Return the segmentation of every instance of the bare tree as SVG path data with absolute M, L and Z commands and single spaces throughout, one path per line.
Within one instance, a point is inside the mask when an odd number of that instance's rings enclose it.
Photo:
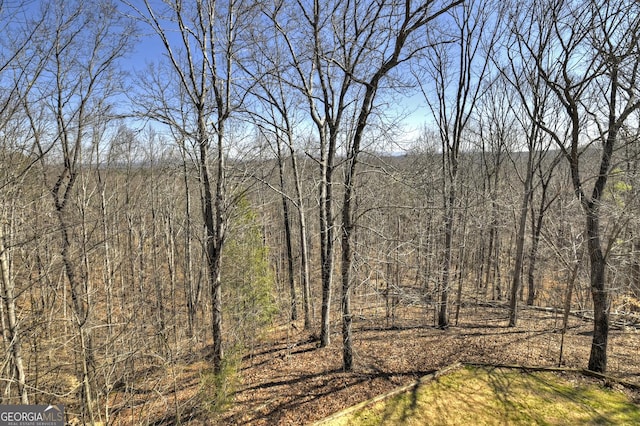
M 636 93 L 639 69 L 640 25 L 637 2 L 628 1 L 612 4 L 594 0 L 583 3 L 564 1 L 545 2 L 532 6 L 527 12 L 535 17 L 536 28 L 541 34 L 542 45 L 525 44 L 526 52 L 533 56 L 542 79 L 562 104 L 567 131 L 561 132 L 538 123 L 554 140 L 568 162 L 574 191 L 582 207 L 586 221 L 587 248 L 590 265 L 591 292 L 594 308 L 594 332 L 588 369 L 600 372 L 606 371 L 609 322 L 609 293 L 606 277 L 608 247 L 602 242 L 601 213 L 604 192 L 611 170 L 614 147 L 619 143 L 619 135 L 629 118 L 640 106 Z M 592 178 L 582 155 L 595 144 L 600 155 L 599 165 Z M 588 182 L 593 182 L 590 193 L 586 190 Z
M 69 287 L 81 358 L 81 373 L 83 412 L 91 422 L 96 421 L 94 406 L 96 395 L 94 346 L 91 329 L 93 285 L 89 275 L 85 236 L 74 210 L 77 199 L 77 184 L 84 162 L 89 160 L 86 150 L 93 138 L 99 139 L 103 125 L 113 119 L 114 111 L 109 102 L 120 90 L 116 67 L 118 59 L 126 53 L 132 34 L 132 29 L 113 4 L 106 1 L 88 7 L 79 2 L 56 2 L 46 20 L 46 37 L 42 38 L 39 51 L 50 52 L 45 70 L 38 79 L 39 95 L 45 97 L 46 109 L 34 109 L 31 98 L 24 102 L 34 138 L 41 156 L 43 180 L 49 189 L 56 215 L 60 240 L 60 253 Z M 43 129 L 39 123 L 43 120 L 52 124 L 49 129 Z M 50 173 L 49 164 L 56 164 L 57 174 Z M 51 150 L 49 161 L 43 155 Z
M 29 141 L 29 131 L 25 132 L 23 104 L 33 87 L 33 82 L 43 70 L 46 58 L 38 56 L 30 56 L 29 51 L 36 42 L 35 37 L 44 25 L 44 20 L 40 17 L 19 25 L 21 15 L 24 11 L 24 5 L 13 5 L 0 3 L 0 19 L 3 23 L 0 32 L 2 36 L 2 52 L 0 56 L 0 145 L 1 156 L 0 191 L 2 201 L 0 205 L 0 293 L 2 300 L 0 307 L 0 323 L 5 352 L 10 359 L 3 363 L 3 375 L 6 380 L 6 386 L 3 399 L 11 395 L 10 389 L 16 381 L 21 404 L 28 404 L 27 375 L 23 360 L 22 350 L 23 340 L 17 301 L 20 293 L 25 290 L 16 286 L 15 268 L 13 267 L 14 249 L 24 237 L 19 230 L 21 228 L 16 213 L 26 174 L 36 163 L 38 159 L 35 148 Z
M 281 195 L 286 248 L 287 274 L 290 289 L 291 305 L 291 320 L 297 319 L 293 241 L 292 217 L 289 206 L 291 203 L 298 212 L 298 222 L 300 261 L 300 278 L 303 298 L 304 324 L 305 329 L 311 329 L 310 264 L 307 231 L 307 222 L 304 195 L 302 187 L 302 172 L 299 165 L 296 143 L 297 132 L 302 120 L 299 112 L 304 106 L 304 100 L 299 91 L 292 89 L 288 81 L 289 75 L 292 71 L 284 59 L 288 56 L 286 47 L 279 36 L 279 30 L 271 24 L 277 21 L 278 8 L 271 10 L 263 4 L 263 12 L 266 17 L 265 27 L 255 26 L 252 37 L 259 48 L 255 49 L 253 61 L 247 70 L 258 83 L 252 94 L 260 101 L 251 112 L 260 130 L 276 157 L 279 180 L 279 188 L 270 187 Z M 290 195 L 285 187 L 288 162 L 290 165 L 294 187 L 294 195 Z
M 507 115 L 503 113 L 504 105 L 496 99 L 500 90 L 491 90 L 486 98 L 487 108 L 479 108 L 478 129 L 478 142 L 480 147 L 482 182 L 482 203 L 489 201 L 488 214 L 489 218 L 488 235 L 488 241 L 484 243 L 484 237 L 480 248 L 481 258 L 479 264 L 477 293 L 482 292 L 485 296 L 491 286 L 491 298 L 501 300 L 500 283 L 501 276 L 500 269 L 501 252 L 500 235 L 500 226 L 501 204 L 499 195 L 504 192 L 501 191 L 507 154 L 510 148 L 504 129 Z
M 516 95 L 512 98 L 504 97 L 525 139 L 523 147 L 527 157 L 525 175 L 519 177 L 523 185 L 516 232 L 516 249 L 509 303 L 509 326 L 516 327 L 518 315 L 518 295 L 521 290 L 525 256 L 524 250 L 527 219 L 534 192 L 534 179 L 537 170 L 543 175 L 544 160 L 551 144 L 538 124 L 546 121 L 552 108 L 549 104 L 550 90 L 544 83 L 541 76 L 537 71 L 535 62 L 523 52 L 525 44 L 539 46 L 545 42 L 538 38 L 536 31 L 522 32 L 524 23 L 520 17 L 518 5 L 511 15 L 517 17 L 511 25 L 515 34 L 513 42 L 508 41 L 506 65 L 499 64 L 501 76 Z M 538 217 L 536 226 L 534 217 L 533 246 L 529 257 L 531 262 L 529 272 L 532 274 L 540 232 L 538 228 L 542 226 L 542 217 Z M 553 170 L 558 161 L 557 156 L 550 166 L 550 171 L 542 181 L 543 199 L 539 214 L 543 216 L 547 189 Z M 527 21 L 529 25 L 535 26 L 533 22 Z M 530 288 L 529 294 L 533 297 L 533 292 Z M 497 63 L 501 61 L 500 57 L 496 59 Z M 526 42 L 521 37 L 527 37 Z
M 551 145 L 546 145 L 541 153 L 542 158 L 536 172 L 537 180 L 536 187 L 539 194 L 537 208 L 534 199 L 536 194 L 532 191 L 532 200 L 530 201 L 531 217 L 530 221 L 531 231 L 531 245 L 529 250 L 527 276 L 527 297 L 526 304 L 529 306 L 533 305 L 536 297 L 536 277 L 538 258 L 538 254 L 543 226 L 543 222 L 547 212 L 559 195 L 559 191 L 551 191 L 550 185 L 551 185 L 555 169 L 563 158 L 561 153 L 554 153 L 550 152 Z
M 461 3 L 460 0 L 440 5 L 433 2 L 419 4 L 414 9 L 409 1 L 399 7 L 394 3 L 386 4 L 382 2 L 373 8 L 346 10 L 345 22 L 356 22 L 355 29 L 340 35 L 340 48 L 349 54 L 344 56 L 344 67 L 356 82 L 364 86 L 364 93 L 355 115 L 356 121 L 353 135 L 348 142 L 342 211 L 341 236 L 342 260 L 341 266 L 342 284 L 342 324 L 343 346 L 343 367 L 346 372 L 353 368 L 352 326 L 351 299 L 352 283 L 351 272 L 353 260 L 353 238 L 355 224 L 354 209 L 357 168 L 369 119 L 375 111 L 375 101 L 382 84 L 391 72 L 399 65 L 412 59 L 424 47 L 413 39 L 414 35 L 439 16 Z M 368 59 L 366 53 L 369 49 L 368 43 L 374 40 L 387 46 L 381 57 Z M 365 72 L 357 66 L 360 59 L 367 67 Z
M 425 45 L 414 45 L 414 34 L 437 16 L 460 2 L 431 2 L 415 5 L 410 2 L 400 5 L 384 2 L 376 4 L 338 2 L 322 6 L 317 0 L 308 6 L 298 2 L 290 13 L 279 7 L 271 18 L 280 31 L 299 80 L 292 84 L 307 98 L 310 116 L 316 128 L 319 141 L 320 189 L 319 198 L 320 214 L 322 293 L 321 347 L 329 344 L 329 319 L 334 258 L 334 204 L 333 195 L 335 162 L 340 140 L 344 139 L 346 156 L 343 201 L 341 214 L 342 278 L 342 323 L 344 369 L 352 369 L 350 293 L 351 289 L 352 237 L 354 229 L 353 207 L 355 178 L 361 146 L 381 83 L 399 64 L 405 62 Z M 290 19 L 285 26 L 284 18 L 287 13 L 301 17 Z M 296 31 L 292 25 L 304 26 Z M 300 48 L 294 41 L 303 41 Z M 349 113 L 354 119 L 348 123 Z M 406 52 L 405 45 L 412 45 Z
M 318 151 L 312 153 L 319 167 L 320 179 L 318 186 L 320 237 L 320 253 L 322 292 L 320 347 L 328 346 L 330 340 L 330 313 L 334 263 L 335 238 L 334 195 L 334 172 L 336 168 L 336 157 L 343 118 L 349 101 L 348 94 L 352 84 L 351 78 L 333 59 L 337 53 L 333 40 L 328 40 L 326 35 L 331 33 L 332 15 L 340 7 L 336 2 L 321 5 L 318 0 L 309 4 L 298 2 L 285 3 L 281 3 L 268 15 L 277 30 L 291 62 L 295 78 L 290 81 L 291 86 L 303 96 L 306 102 L 309 116 L 315 128 L 318 141 Z
M 443 204 L 444 208 L 444 249 L 440 290 L 440 303 L 438 317 L 438 327 L 445 328 L 449 325 L 448 311 L 452 264 L 454 223 L 458 199 L 459 156 L 464 143 L 472 112 L 481 96 L 490 67 L 491 50 L 499 35 L 501 13 L 496 3 L 471 1 L 450 12 L 449 18 L 437 32 L 431 32 L 429 42 L 433 45 L 420 68 L 415 67 L 421 90 L 438 129 L 442 148 L 442 165 L 444 176 Z
M 144 101 L 143 112 L 149 117 L 171 128 L 179 138 L 193 142 L 198 165 L 203 219 L 206 231 L 205 246 L 209 289 L 212 302 L 211 313 L 213 345 L 213 365 L 216 372 L 221 371 L 223 359 L 222 302 L 220 268 L 229 213 L 233 198 L 228 195 L 227 160 L 230 152 L 228 126 L 232 115 L 241 104 L 243 95 L 237 92 L 236 78 L 240 69 L 236 63 L 240 50 L 239 35 L 249 23 L 247 11 L 249 4 L 241 0 L 222 2 L 201 0 L 187 4 L 177 0 L 157 5 L 145 0 L 145 9 L 139 9 L 131 2 L 130 7 L 137 11 L 139 18 L 148 25 L 163 44 L 167 60 L 166 67 L 160 64 L 160 69 L 165 75 L 157 74 L 147 81 L 146 85 L 160 95 Z M 167 88 L 163 77 L 168 77 L 172 85 Z M 172 97 L 179 94 L 177 99 Z

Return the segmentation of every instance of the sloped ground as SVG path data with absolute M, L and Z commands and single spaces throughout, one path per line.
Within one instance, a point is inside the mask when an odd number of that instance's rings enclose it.
M 536 366 L 558 366 L 562 322 L 559 314 L 523 309 L 517 328 L 507 328 L 507 310 L 497 307 L 468 307 L 461 310 L 459 324 L 443 331 L 434 327 L 432 311 L 410 307 L 392 325 L 380 328 L 386 321 L 374 312 L 360 312 L 354 328 L 355 369 L 345 373 L 341 369 L 341 335 L 335 334 L 329 347 L 319 348 L 314 337 L 297 326 L 275 327 L 259 346 L 242 362 L 240 383 L 235 386 L 234 404 L 220 416 L 205 412 L 202 405 L 202 370 L 207 365 L 202 360 L 186 364 L 178 374 L 159 373 L 158 378 L 167 382 L 163 392 L 157 385 L 155 398 L 159 401 L 158 407 L 147 407 L 148 413 L 134 415 L 126 410 L 116 417 L 114 424 L 174 424 L 179 421 L 184 424 L 299 425 L 312 423 L 340 410 L 388 391 L 458 361 L 466 362 Z M 630 330 L 612 329 L 610 334 L 609 374 L 640 385 L 640 333 Z M 571 316 L 564 342 L 563 367 L 586 368 L 590 349 L 592 324 Z M 336 323 L 332 329 L 340 330 Z
M 375 329 L 363 319 L 354 340 L 356 365 L 354 372 L 341 372 L 341 348 L 340 335 L 334 335 L 331 347 L 316 349 L 317 343 L 306 334 L 292 329 L 273 332 L 274 341 L 263 346 L 247 361 L 243 371 L 243 382 L 236 396 L 236 406 L 221 418 L 222 423 L 263 425 L 282 424 L 306 424 L 320 419 L 334 412 L 387 391 L 457 361 L 539 366 L 557 366 L 559 357 L 561 318 L 556 314 L 531 310 L 523 310 L 517 328 L 507 328 L 506 310 L 499 308 L 470 308 L 463 311 L 458 325 L 445 330 L 406 321 L 388 329 Z M 640 384 L 640 334 L 613 329 L 610 336 L 609 369 L 612 375 Z M 582 368 L 587 364 L 591 340 L 591 323 L 571 317 L 564 345 L 563 366 Z

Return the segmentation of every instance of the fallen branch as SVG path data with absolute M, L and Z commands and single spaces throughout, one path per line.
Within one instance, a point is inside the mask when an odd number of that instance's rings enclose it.
M 636 320 L 626 320 L 614 320 L 610 321 L 610 327 L 617 327 L 621 329 L 628 328 L 632 328 L 640 330 L 640 323 Z M 524 305 L 519 309 L 526 310 L 532 310 L 551 313 L 564 313 L 564 308 Z M 593 310 L 572 310 L 568 313 L 572 316 L 589 322 L 593 321 Z M 478 306 L 485 307 L 507 309 L 509 308 L 508 304 L 501 302 L 476 301 Z M 622 312 L 612 312 L 610 316 L 621 316 L 628 315 L 628 313 Z

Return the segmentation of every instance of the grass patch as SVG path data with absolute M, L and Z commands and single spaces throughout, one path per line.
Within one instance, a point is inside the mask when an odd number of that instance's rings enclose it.
M 416 386 L 409 390 L 394 397 L 336 418 L 325 424 L 332 425 L 457 425 L 465 424 L 484 425 L 529 424 L 550 425 L 640 425 L 640 407 L 632 403 L 624 393 L 574 380 L 569 376 L 562 377 L 550 372 L 525 372 L 513 369 L 497 368 L 466 367 Z

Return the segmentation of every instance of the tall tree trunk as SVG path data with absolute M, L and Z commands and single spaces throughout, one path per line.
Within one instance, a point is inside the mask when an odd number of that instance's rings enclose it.
M 192 239 L 192 226 L 191 197 L 187 164 L 187 160 L 186 149 L 183 142 L 180 147 L 182 163 L 182 178 L 184 191 L 185 203 L 184 246 L 184 282 L 186 301 L 188 322 L 187 327 L 187 336 L 192 339 L 195 335 L 196 315 L 200 296 L 200 286 L 195 286 L 193 270 Z
M 96 166 L 96 170 L 100 187 L 100 204 L 102 224 L 102 235 L 104 243 L 104 267 L 103 278 L 105 287 L 107 324 L 109 336 L 112 337 L 112 327 L 114 322 L 113 315 L 113 298 L 114 274 L 112 262 L 112 257 L 110 239 L 108 227 L 108 217 L 106 193 L 106 186 L 103 180 L 100 172 Z
M 295 282 L 292 236 L 289 203 L 285 191 L 285 182 L 284 161 L 282 157 L 282 153 L 280 137 L 276 142 L 279 177 L 283 217 L 283 223 L 285 235 L 285 240 L 287 267 L 287 280 L 289 285 L 290 295 L 290 318 L 292 322 L 298 320 L 296 293 Z
M 203 138 L 199 143 L 200 154 L 199 158 L 200 164 L 200 170 L 203 186 L 203 210 L 206 233 L 206 241 L 207 265 L 212 309 L 211 313 L 213 346 L 212 354 L 214 370 L 217 374 L 222 371 L 223 357 L 222 316 L 221 266 L 221 251 L 224 240 L 224 225 L 222 212 L 224 196 L 223 192 L 224 186 L 224 160 L 222 124 L 219 122 L 219 131 L 217 135 L 217 175 L 214 197 L 211 181 L 211 175 L 208 162 L 208 139 L 203 136 L 207 134 L 204 114 L 200 114 L 200 130 Z
M 448 301 L 450 288 L 452 256 L 452 243 L 454 223 L 454 214 L 455 216 L 454 204 L 456 200 L 455 177 L 454 177 L 449 188 L 448 198 L 445 209 L 445 239 L 443 267 L 440 302 L 438 314 L 438 327 L 443 329 L 448 327 L 449 323 L 448 314 Z
M 342 326 L 343 348 L 343 367 L 344 371 L 351 371 L 353 367 L 352 327 L 351 300 L 351 267 L 353 256 L 352 248 L 350 239 L 353 229 L 351 214 L 351 192 L 349 189 L 349 195 L 345 195 L 345 205 L 343 206 L 342 219 L 343 223 L 342 228 L 342 261 L 341 265 L 342 285 Z
M 533 306 L 536 296 L 535 279 L 535 275 L 537 263 L 537 255 L 541 234 L 544 211 L 541 209 L 538 213 L 537 218 L 533 216 L 533 210 L 532 213 L 531 225 L 532 233 L 532 241 L 529 256 L 527 275 L 528 285 L 527 298 L 526 302 L 527 306 Z
M 577 275 L 579 268 L 579 263 L 577 259 L 576 259 L 575 263 L 569 273 L 567 285 L 567 289 L 564 304 L 563 321 L 561 339 L 559 354 L 558 367 L 561 367 L 563 362 L 564 344 L 565 337 L 568 326 L 568 321 L 570 313 L 574 286 Z
M 591 291 L 594 307 L 594 331 L 589 360 L 588 369 L 597 372 L 605 372 L 607 368 L 607 353 L 609 326 L 609 306 L 608 293 L 605 283 L 605 278 L 606 260 L 603 254 L 601 246 L 598 208 L 595 204 L 590 204 L 587 211 L 587 224 L 588 248 L 590 263 L 590 277 Z
M 94 411 L 94 397 L 92 377 L 91 373 L 94 369 L 93 348 L 90 329 L 87 328 L 90 304 L 88 298 L 89 294 L 81 278 L 78 274 L 71 250 L 71 239 L 69 234 L 71 228 L 70 221 L 66 218 L 67 214 L 65 210 L 67 197 L 64 203 L 56 202 L 57 215 L 62 239 L 61 255 L 67 280 L 69 285 L 75 322 L 78 330 L 81 358 L 81 373 L 83 412 L 83 418 L 88 417 L 92 424 L 95 420 Z M 69 194 L 68 188 L 72 186 L 73 180 L 68 185 L 65 195 Z
M 325 347 L 329 345 L 330 341 L 330 315 L 334 260 L 333 259 L 334 244 L 333 233 L 334 224 L 332 204 L 333 204 L 332 195 L 332 180 L 333 168 L 331 151 L 335 149 L 330 141 L 330 146 L 322 155 L 321 167 L 322 179 L 320 186 L 320 215 L 321 271 L 322 293 L 321 325 L 320 342 L 320 347 Z
M 19 324 L 16 313 L 15 288 L 15 283 L 10 275 L 9 260 L 9 253 L 5 245 L 4 230 L 4 224 L 0 224 L 0 274 L 3 305 L 6 309 L 7 322 L 3 330 L 6 344 L 8 342 L 11 359 L 15 369 L 18 388 L 21 404 L 28 404 L 29 402 L 26 384 L 26 374 L 23 361 L 22 352 L 22 335 L 19 329 Z M 3 315 L 3 325 L 5 324 Z
M 550 206 L 556 197 L 554 196 L 548 203 L 547 201 L 549 184 L 553 175 L 552 171 L 556 166 L 561 158 L 559 155 L 553 161 L 546 176 L 540 176 L 542 181 L 541 184 L 540 205 L 537 216 L 534 215 L 533 202 L 533 192 L 531 203 L 531 229 L 532 233 L 531 237 L 532 241 L 529 255 L 528 280 L 527 305 L 531 307 L 534 303 L 536 295 L 535 282 L 535 274 L 537 263 L 537 259 L 538 249 L 542 231 L 543 222 L 546 211 Z M 538 166 L 542 168 L 542 161 Z
M 530 145 L 529 149 L 526 174 L 524 185 L 524 190 L 522 196 L 516 239 L 516 247 L 515 262 L 513 270 L 513 277 L 511 289 L 509 309 L 509 327 L 514 327 L 517 325 L 518 311 L 518 293 L 521 287 L 524 258 L 524 246 L 529 202 L 531 197 L 533 174 L 533 165 L 535 153 L 534 147 Z
M 301 279 L 303 295 L 304 325 L 305 330 L 310 330 L 312 325 L 312 301 L 310 287 L 310 273 L 308 245 L 306 219 L 306 215 L 303 203 L 302 193 L 299 187 L 300 184 L 298 180 L 296 183 L 298 195 L 299 211 L 299 222 L 301 261 Z M 298 179 L 294 176 L 297 181 Z
M 159 213 L 157 203 L 157 198 L 155 168 L 154 160 L 150 166 L 151 186 L 150 190 L 151 236 L 151 263 L 152 269 L 151 273 L 152 279 L 151 279 L 156 300 L 155 301 L 154 312 L 156 327 L 157 349 L 160 354 L 166 355 L 165 351 L 167 342 L 166 329 L 164 279 L 160 277 L 160 263 L 158 257 L 158 253 L 162 238 L 159 234 L 158 228 L 162 219 Z
M 291 164 L 295 186 L 297 204 L 299 219 L 299 228 L 301 267 L 301 283 L 303 299 L 304 323 L 304 330 L 311 330 L 311 315 L 312 311 L 311 304 L 310 279 L 310 273 L 306 218 L 306 212 L 304 203 L 304 199 L 296 154 L 291 142 L 289 147 L 291 158 Z
M 469 209 L 469 199 L 468 197 L 462 215 L 461 213 L 462 225 L 462 231 L 461 229 L 462 240 L 460 244 L 457 277 L 458 285 L 456 299 L 455 321 L 455 325 L 458 326 L 460 312 L 462 303 L 462 297 L 464 276 L 464 272 L 466 268 L 466 261 L 467 253 L 466 249 L 467 243 L 467 217 Z

